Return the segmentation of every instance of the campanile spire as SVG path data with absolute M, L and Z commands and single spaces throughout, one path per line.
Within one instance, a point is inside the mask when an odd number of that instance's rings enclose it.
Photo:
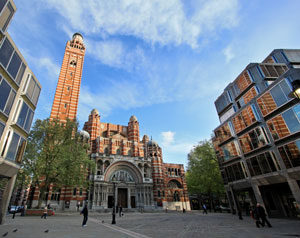
M 79 95 L 82 75 L 83 65 L 85 53 L 85 46 L 83 40 L 83 36 L 79 33 L 75 33 L 70 41 L 67 42 L 58 81 L 54 99 L 51 112 L 50 119 L 57 119 L 63 122 L 68 118 L 72 120 L 76 119 L 78 106 Z

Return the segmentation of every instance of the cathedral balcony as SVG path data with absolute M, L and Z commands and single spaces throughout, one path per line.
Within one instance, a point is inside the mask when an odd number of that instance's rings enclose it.
M 150 178 L 143 178 L 143 182 L 146 183 L 153 183 L 153 180 Z
M 90 175 L 90 180 L 97 181 L 104 181 L 104 175 Z

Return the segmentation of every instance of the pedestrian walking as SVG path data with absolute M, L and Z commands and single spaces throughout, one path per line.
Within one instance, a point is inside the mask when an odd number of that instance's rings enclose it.
M 267 217 L 265 210 L 260 204 L 261 203 L 257 203 L 256 209 L 256 213 L 258 217 L 258 219 L 262 219 L 261 220 L 260 224 L 264 227 L 266 222 L 267 226 L 268 224 L 268 227 L 272 227 L 272 226 L 268 220 L 267 221 L 266 215 Z
M 260 224 L 261 226 L 262 224 L 256 211 L 256 209 L 253 205 L 250 209 L 250 215 L 251 217 L 255 222 L 257 228 L 260 228 Z
M 208 214 L 206 205 L 204 203 L 202 207 L 203 207 L 203 215 L 204 213 Z
M 87 204 L 85 204 L 83 209 L 82 210 L 80 214 L 84 215 L 83 216 L 83 218 L 82 227 L 88 226 L 86 225 L 88 218 L 88 211 Z
M 122 206 L 120 206 L 119 209 L 119 216 L 120 218 L 123 214 L 122 213 Z
M 43 214 L 41 217 L 42 220 L 42 218 L 46 219 L 47 217 L 48 208 L 47 205 L 44 207 Z
M 77 205 L 77 211 L 79 211 L 80 203 L 78 200 Z

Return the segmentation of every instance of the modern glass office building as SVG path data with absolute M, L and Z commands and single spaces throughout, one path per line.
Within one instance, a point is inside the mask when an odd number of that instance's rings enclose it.
M 0 224 L 2 224 L 8 206 L 12 191 L 26 145 L 27 138 L 29 133 L 41 89 L 41 85 L 27 65 L 25 60 L 8 33 L 6 31 L 13 16 L 16 10 L 16 6 L 12 0 L 1 0 L 0 3 Z
M 300 50 L 284 49 L 276 49 L 261 63 L 250 63 L 233 82 L 229 84 L 215 102 L 215 106 L 221 123 L 214 131 L 213 141 L 225 187 L 233 210 L 248 211 L 250 206 L 258 202 L 264 205 L 269 215 L 275 217 L 293 217 L 299 215 L 300 201 L 300 110 L 299 99 L 290 97 L 292 90 L 292 82 L 300 79 Z

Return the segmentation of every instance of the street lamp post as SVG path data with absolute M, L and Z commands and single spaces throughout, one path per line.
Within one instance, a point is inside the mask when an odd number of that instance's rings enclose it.
M 185 192 L 184 188 L 183 175 L 181 177 L 183 192 L 183 201 L 184 199 L 183 206 L 183 213 L 185 213 Z
M 112 224 L 116 224 L 116 205 L 115 207 L 116 202 L 114 201 L 116 201 L 116 197 L 115 192 L 116 183 L 117 182 L 113 181 L 113 194 L 114 192 L 113 201 L 113 205 L 112 220 Z

